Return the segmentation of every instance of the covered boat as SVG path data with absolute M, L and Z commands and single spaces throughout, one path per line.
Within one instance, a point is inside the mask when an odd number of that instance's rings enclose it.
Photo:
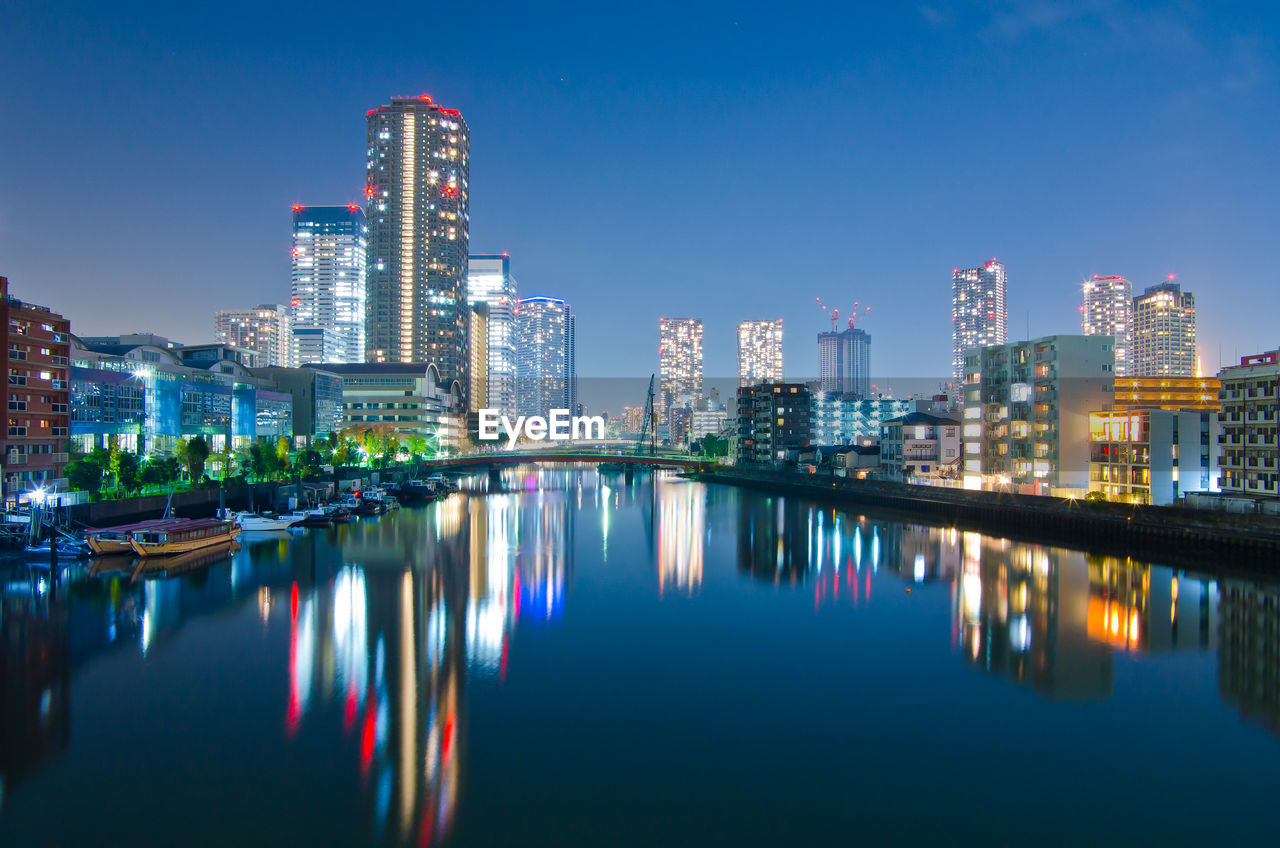
M 190 522 L 190 519 L 180 518 L 170 518 L 166 519 L 151 519 L 136 523 L 104 528 L 85 530 L 85 540 L 95 556 L 119 554 L 132 554 L 133 550 L 129 541 L 130 534 L 136 530 L 157 529 L 161 527 L 175 526 Z
M 232 540 L 240 533 L 240 528 L 233 523 L 216 519 L 192 520 L 180 526 L 151 528 L 133 531 L 130 535 L 130 544 L 136 554 L 142 557 L 177 554 L 220 545 Z

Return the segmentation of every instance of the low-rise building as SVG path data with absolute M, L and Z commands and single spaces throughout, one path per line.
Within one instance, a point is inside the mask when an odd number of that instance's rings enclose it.
M 818 452 L 821 464 L 829 466 L 835 476 L 858 478 L 864 478 L 881 468 L 881 450 L 877 440 L 867 438 L 857 444 L 841 445 L 819 448 Z
M 967 350 L 964 355 L 963 400 L 964 486 L 968 489 L 1007 490 L 1021 493 L 1065 496 L 1082 495 L 1088 492 L 1090 468 L 1089 413 L 1111 406 L 1114 387 L 1114 339 L 1109 336 L 1061 335 Z
M 959 418 L 920 412 L 914 412 L 882 423 L 880 445 L 880 470 L 888 479 L 906 482 L 919 481 L 960 480 L 961 462 L 961 424 Z
M 789 459 L 811 444 L 811 395 L 804 383 L 768 382 L 739 388 L 737 396 L 738 429 L 737 462 L 747 464 L 772 464 Z
M 121 449 L 144 454 L 174 454 L 182 440 L 198 435 L 206 438 L 213 452 L 239 447 L 258 439 L 293 438 L 293 397 L 279 389 L 273 379 L 257 374 L 243 364 L 236 349 L 221 345 L 204 345 L 190 349 L 161 347 L 149 344 L 87 344 L 72 338 L 70 367 L 71 437 L 84 452 L 114 444 Z
M 299 447 L 310 444 L 317 439 L 324 439 L 342 429 L 344 417 L 343 390 L 342 378 L 321 365 L 311 367 L 289 368 L 267 368 L 253 369 L 253 373 L 271 381 L 278 389 L 291 397 L 292 407 L 293 437 Z
M 24 302 L 9 294 L 7 277 L 0 276 L 0 326 L 6 338 L 0 351 L 8 379 L 8 422 L 6 430 L 0 434 L 0 464 L 3 468 L 3 497 L 23 500 L 28 492 L 38 488 L 53 489 L 64 485 L 63 470 L 68 460 L 69 412 L 68 364 L 70 336 L 69 320 L 45 307 Z
M 707 435 L 720 433 L 728 420 L 728 412 L 722 408 L 715 409 L 693 410 L 691 417 L 691 422 L 689 430 L 689 437 L 691 441 L 700 439 Z
M 1217 445 L 1220 428 L 1218 415 L 1213 411 L 1164 409 L 1118 409 L 1090 413 L 1090 492 L 1102 492 L 1108 499 L 1138 504 L 1169 505 L 1190 492 L 1216 492 L 1219 488 Z
M 325 364 L 318 369 L 341 377 L 343 388 L 343 430 L 387 430 L 403 438 L 424 437 L 430 447 L 445 450 L 457 449 L 464 438 L 467 410 L 461 386 L 456 380 L 443 381 L 435 364 L 385 362 L 381 363 Z
M 1239 365 L 1222 369 L 1217 377 L 1221 380 L 1222 425 L 1220 462 L 1222 470 L 1221 488 L 1224 495 L 1271 499 L 1280 498 L 1280 438 L 1278 434 L 1278 404 L 1280 400 L 1280 350 L 1243 357 Z

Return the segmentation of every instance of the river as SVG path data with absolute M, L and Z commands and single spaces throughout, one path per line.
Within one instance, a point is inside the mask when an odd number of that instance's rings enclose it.
M 0 845 L 726 845 L 938 843 L 1158 844 L 1259 843 L 1275 839 L 1280 765 L 1280 585 L 1161 565 L 1021 542 L 671 477 L 602 477 L 593 470 L 511 469 L 496 492 L 480 477 L 446 500 L 328 529 L 244 536 L 238 553 L 181 576 L 146 580 L 69 568 L 60 577 L 16 561 L 0 566 Z

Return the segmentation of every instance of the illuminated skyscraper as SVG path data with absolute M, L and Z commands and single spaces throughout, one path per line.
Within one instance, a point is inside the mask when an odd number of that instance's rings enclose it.
M 518 414 L 548 416 L 550 409 L 576 409 L 575 319 L 570 306 L 563 300 L 547 297 L 529 297 L 517 301 L 515 312 L 516 386 L 516 405 Z
M 487 305 L 487 339 L 488 351 L 487 398 L 472 399 L 472 406 L 499 409 L 505 414 L 514 415 L 516 408 L 516 388 L 515 311 L 517 284 L 510 272 L 510 260 L 506 254 L 494 255 L 474 255 L 469 257 L 467 285 L 469 303 L 473 307 L 482 304 Z
M 390 103 L 367 112 L 367 171 L 366 182 L 368 234 L 366 326 L 366 360 L 374 362 L 435 363 L 443 380 L 458 380 L 465 390 L 468 386 L 467 315 L 467 275 L 469 212 L 469 130 L 458 110 L 441 108 L 426 95 L 415 97 L 393 97 Z
M 964 350 L 1007 343 L 1007 277 L 1005 266 L 993 258 L 978 269 L 953 269 L 953 377 L 958 385 L 964 374 Z
M 1115 372 L 1117 376 L 1127 376 L 1130 360 L 1132 317 L 1131 283 L 1122 276 L 1103 276 L 1093 275 L 1092 279 L 1084 281 L 1083 289 L 1082 329 L 1085 336 L 1110 335 L 1115 337 Z
M 293 206 L 292 284 L 290 310 L 292 325 L 295 364 L 318 362 L 357 363 L 364 361 L 366 229 L 364 212 L 355 204 L 343 206 Z
M 703 326 L 700 319 L 676 319 L 660 318 L 659 374 L 660 384 L 660 395 L 656 400 L 657 408 L 665 420 L 667 411 L 675 406 L 694 406 L 702 396 L 703 370 L 703 355 L 702 348 Z
M 290 318 L 285 306 L 278 304 L 262 304 L 252 309 L 242 310 L 220 310 L 215 313 L 214 328 L 216 342 L 258 352 L 257 365 L 261 367 L 294 367 L 293 356 L 293 343 Z
M 870 362 L 871 335 L 863 330 L 851 327 L 842 331 L 823 332 L 818 334 L 819 369 L 819 382 L 822 391 L 844 395 L 851 394 L 863 398 L 870 397 Z
M 775 382 L 783 380 L 782 319 L 772 320 L 742 321 L 738 326 L 738 361 L 740 386 L 747 386 L 762 382 Z
M 1128 375 L 1140 377 L 1168 376 L 1175 377 L 1195 377 L 1197 364 L 1196 335 L 1196 313 L 1194 295 L 1189 292 L 1183 292 L 1171 275 L 1168 281 L 1145 289 L 1143 294 L 1133 299 L 1133 309 L 1131 353 Z

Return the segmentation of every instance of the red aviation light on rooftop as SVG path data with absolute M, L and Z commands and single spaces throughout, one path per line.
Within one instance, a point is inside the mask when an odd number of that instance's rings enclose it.
M 366 115 L 366 119 L 372 116 L 379 111 L 376 107 L 373 109 L 367 110 Z
M 505 251 L 504 250 L 501 254 L 503 258 L 507 258 L 509 257 L 509 253 Z
M 456 109 L 442 108 L 440 110 L 443 114 L 448 115 L 454 117 L 460 117 L 460 110 Z
M 1176 274 L 1172 273 L 1170 273 L 1167 278 L 1171 282 L 1175 280 L 1176 278 Z
M 295 213 L 296 212 L 300 211 L 302 207 L 298 204 L 294 204 L 292 205 L 292 209 Z
M 375 194 L 375 189 L 371 186 L 367 186 L 365 190 L 366 197 L 371 197 Z
M 353 203 L 348 205 L 349 210 L 352 211 L 356 211 L 358 207 L 357 204 Z
M 427 103 L 434 103 L 430 95 L 424 93 L 419 95 L 418 94 L 418 99 Z

